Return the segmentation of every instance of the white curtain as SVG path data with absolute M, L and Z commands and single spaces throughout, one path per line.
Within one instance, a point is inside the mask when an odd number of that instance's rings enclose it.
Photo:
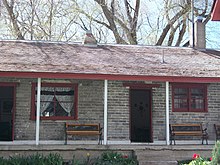
M 52 94 L 53 95 L 48 95 L 42 94 L 41 97 L 40 108 L 41 112 L 41 116 L 45 116 L 46 115 L 42 113 L 47 109 L 47 108 L 53 100 L 54 95 Z M 54 88 L 52 87 L 41 87 L 41 91 L 52 91 L 50 92 L 54 93 Z
M 75 95 L 56 95 L 56 99 L 57 99 L 59 103 L 62 107 L 68 114 L 68 116 L 71 116 L 71 111 L 73 108 L 74 102 L 74 98 L 73 96 Z M 64 92 L 68 92 L 72 90 L 72 88 L 64 87 L 65 88 L 60 87 L 55 89 L 57 90 L 55 91 Z

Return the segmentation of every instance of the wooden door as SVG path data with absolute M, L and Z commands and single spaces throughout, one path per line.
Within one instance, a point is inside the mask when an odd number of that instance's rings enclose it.
M 139 89 L 131 89 L 130 92 L 130 117 L 131 123 L 130 136 L 131 142 L 152 142 L 152 126 L 151 119 L 152 121 L 151 114 L 151 90 Z
M 0 141 L 12 141 L 13 139 L 13 123 L 14 105 L 14 86 L 2 86 L 0 83 Z

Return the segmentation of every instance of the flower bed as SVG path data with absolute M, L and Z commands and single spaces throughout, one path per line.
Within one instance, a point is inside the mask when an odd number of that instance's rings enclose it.
M 63 158 L 58 154 L 52 154 L 52 153 L 46 156 L 42 155 L 43 154 L 38 154 L 27 156 L 23 156 L 17 155 L 19 156 L 13 156 L 7 159 L 0 157 L 0 165 L 138 165 L 138 164 L 137 160 L 127 155 L 123 155 L 119 153 L 115 152 L 104 152 L 100 157 L 96 158 L 90 158 L 90 153 L 87 153 L 86 158 L 83 160 L 81 160 L 75 159 L 75 156 L 73 156 L 73 159 L 68 162 L 64 162 Z
M 192 159 L 192 160 L 179 161 L 178 164 L 181 165 L 220 165 L 220 141 L 217 141 L 214 148 L 213 149 L 212 153 L 212 157 L 208 158 L 204 158 L 202 157 L 198 154 L 197 153 L 193 154 Z

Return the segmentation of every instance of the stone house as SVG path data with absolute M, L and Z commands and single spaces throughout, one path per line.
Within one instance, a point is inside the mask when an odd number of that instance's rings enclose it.
M 220 115 L 219 111 L 220 103 L 220 52 L 216 50 L 208 50 L 204 48 L 204 43 L 199 42 L 194 48 L 132 45 L 116 45 L 82 44 L 34 41 L 10 41 L 2 40 L 0 44 L 0 133 L 0 140 L 4 142 L 35 141 L 37 145 L 42 141 L 54 141 L 63 143 L 64 137 L 64 122 L 85 123 L 100 123 L 103 128 L 103 138 L 104 144 L 156 143 L 169 144 L 169 123 L 201 123 L 208 128 L 209 140 L 215 140 L 213 124 L 220 122 Z M 199 21 L 198 27 L 203 23 Z

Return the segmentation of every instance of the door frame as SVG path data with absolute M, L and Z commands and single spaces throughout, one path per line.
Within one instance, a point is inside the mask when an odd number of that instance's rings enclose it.
M 152 88 L 146 88 L 146 86 L 142 86 L 141 84 L 137 86 L 136 85 L 134 86 L 130 86 L 129 91 L 129 139 L 131 139 L 131 128 L 132 130 L 131 126 L 132 128 L 131 123 L 131 90 L 138 90 L 149 91 L 149 99 L 150 101 L 149 100 L 150 107 L 149 105 L 150 109 L 150 113 L 149 111 L 150 117 L 150 142 L 153 143 L 153 136 L 152 121 Z M 144 83 L 143 85 L 145 85 Z
M 16 104 L 16 88 L 18 83 L 14 82 L 0 82 L 0 86 L 3 87 L 13 87 L 13 103 L 12 118 L 12 124 L 11 122 L 12 126 L 12 137 L 11 138 L 13 142 L 14 140 L 14 128 L 15 118 Z

